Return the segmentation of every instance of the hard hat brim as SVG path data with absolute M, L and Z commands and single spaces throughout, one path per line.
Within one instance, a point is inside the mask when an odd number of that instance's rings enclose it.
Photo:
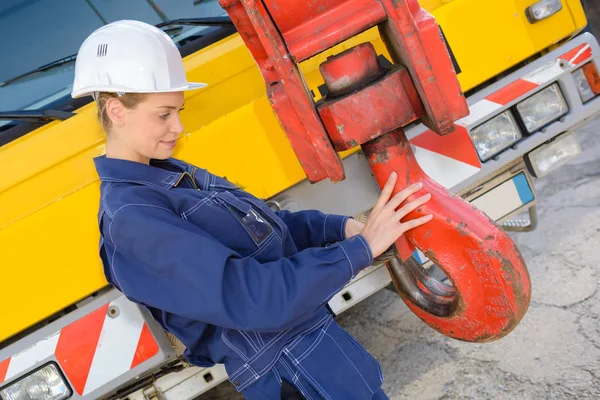
M 123 87 L 107 86 L 101 86 L 87 87 L 80 90 L 74 91 L 71 94 L 72 98 L 79 98 L 87 96 L 93 96 L 93 94 L 99 92 L 122 93 L 161 93 L 185 91 L 200 89 L 205 87 L 208 85 L 205 83 L 193 82 L 188 82 L 186 86 L 172 88 L 164 90 L 134 90 L 130 88 Z

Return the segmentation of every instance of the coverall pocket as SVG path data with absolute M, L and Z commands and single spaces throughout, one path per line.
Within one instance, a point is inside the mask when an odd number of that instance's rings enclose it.
M 232 194 L 227 192 L 216 193 L 215 200 L 216 202 L 227 209 L 238 221 L 250 236 L 258 248 L 265 243 L 270 236 L 274 233 L 274 230 L 270 223 L 256 210 L 250 205 L 242 201 Z
M 311 333 L 299 341 L 294 341 L 284 349 L 284 355 L 287 359 L 303 378 L 326 399 L 370 400 L 375 393 L 379 391 L 383 380 L 382 372 L 379 364 L 360 344 L 332 320 L 322 328 Z

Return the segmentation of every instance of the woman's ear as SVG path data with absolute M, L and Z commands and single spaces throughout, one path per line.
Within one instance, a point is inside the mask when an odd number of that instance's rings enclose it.
M 109 98 L 106 103 L 106 112 L 113 126 L 122 126 L 125 122 L 125 108 L 123 104 L 116 98 Z

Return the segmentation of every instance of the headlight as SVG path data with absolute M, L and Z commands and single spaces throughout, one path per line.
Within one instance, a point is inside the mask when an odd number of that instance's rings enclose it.
M 581 68 L 573 72 L 572 75 L 574 79 L 580 96 L 583 103 L 585 103 L 597 96 L 600 92 L 600 75 L 597 70 L 594 62 L 589 62 Z
M 54 364 L 50 364 L 45 367 L 8 386 L 0 391 L 0 397 L 3 400 L 61 400 L 69 398 L 72 394 L 71 390 Z
M 525 158 L 526 163 L 529 167 L 530 171 L 535 177 L 540 178 L 546 175 L 557 168 L 563 165 L 572 158 L 581 153 L 582 149 L 574 132 L 570 132 L 559 137 L 553 141 L 541 146 L 527 154 Z
M 516 108 L 528 132 L 532 133 L 553 121 L 565 115 L 568 111 L 568 107 L 557 83 L 517 104 Z
M 485 161 L 511 145 L 521 139 L 522 135 L 511 112 L 507 110 L 503 113 L 479 126 L 471 131 L 470 135 L 481 160 Z
M 562 10 L 563 6 L 561 0 L 541 0 L 531 6 L 526 10 L 526 14 L 530 23 L 535 23 L 551 16 Z

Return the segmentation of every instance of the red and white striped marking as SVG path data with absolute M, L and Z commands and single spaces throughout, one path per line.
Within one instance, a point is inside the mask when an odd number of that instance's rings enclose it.
M 54 355 L 62 370 L 76 392 L 80 395 L 86 395 L 156 355 L 159 349 L 158 344 L 151 333 L 137 306 L 123 296 L 106 304 L 21 352 L 0 362 L 0 384 L 40 364 Z M 108 312 L 109 309 L 115 309 L 119 312 L 111 317 Z
M 456 122 L 456 131 L 446 136 L 440 136 L 428 129 L 411 139 L 416 157 L 423 170 L 433 179 L 445 187 L 450 188 L 457 184 L 474 175 L 482 168 L 476 151 L 468 134 L 468 130 L 473 128 L 475 124 L 509 104 L 539 87 L 555 80 L 568 69 L 583 63 L 592 57 L 592 48 L 589 44 L 585 43 L 567 52 L 553 61 L 518 79 L 470 106 L 470 115 Z M 421 125 L 412 129 L 423 129 Z

